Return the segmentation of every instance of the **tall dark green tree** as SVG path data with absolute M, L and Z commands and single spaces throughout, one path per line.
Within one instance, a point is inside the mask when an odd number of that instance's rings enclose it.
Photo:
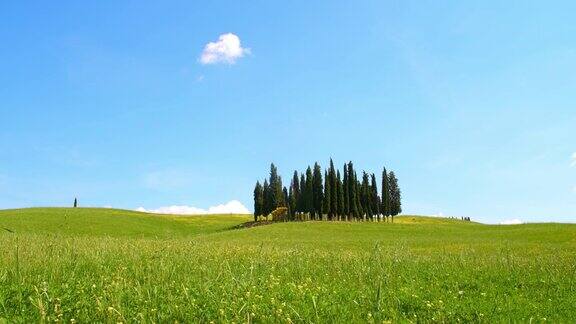
M 357 183 L 355 176 L 355 172 L 353 167 L 353 163 L 351 161 L 348 163 L 348 167 L 347 174 L 348 172 L 347 180 L 348 184 L 349 202 L 349 217 L 356 219 L 359 217 L 359 213 Z
M 313 210 L 315 215 L 315 219 L 321 219 L 322 215 L 323 189 L 323 185 L 322 172 L 320 165 L 317 163 L 315 163 L 313 173 Z
M 335 167 L 332 159 L 330 159 L 328 174 L 329 181 L 328 179 L 327 183 L 329 183 L 330 189 L 326 189 L 325 192 L 330 195 L 330 204 L 328 212 L 328 216 L 331 221 L 337 213 L 337 209 L 338 209 L 337 205 L 338 201 L 337 188 L 337 180 Z
M 264 200 L 262 214 L 263 216 L 267 217 L 273 209 L 272 204 L 271 193 L 271 189 L 267 179 L 265 179 L 263 186 L 263 196 Z
M 325 172 L 324 177 L 324 192 L 322 208 L 322 212 L 326 214 L 327 214 L 328 219 L 330 219 L 332 211 L 331 210 L 331 195 L 329 194 L 331 190 L 331 184 L 330 184 L 328 172 Z
M 285 187 L 284 186 L 282 190 L 283 194 L 283 202 L 287 202 L 289 201 L 289 198 L 288 189 Z M 288 210 L 288 216 L 292 215 L 291 214 L 290 205 L 286 203 L 284 203 L 284 206 L 282 207 L 286 207 Z M 283 220 L 286 221 L 286 219 Z
M 313 175 L 312 170 L 309 165 L 306 171 L 306 179 L 305 184 L 306 182 L 305 201 L 305 212 L 308 213 L 310 218 L 314 217 L 313 216 L 314 209 L 313 188 Z
M 276 208 L 281 207 L 288 207 L 287 204 L 287 199 L 286 201 L 285 196 L 283 193 L 283 189 L 285 188 L 283 185 L 282 178 L 280 175 L 278 178 L 278 185 L 279 193 L 281 193 L 280 198 L 280 200 L 277 205 Z
M 290 212 L 291 219 L 294 219 L 296 214 L 298 210 L 298 206 L 300 187 L 298 173 L 297 171 L 294 171 L 293 177 L 290 185 L 289 194 L 289 203 L 291 214 Z
M 284 200 L 282 188 L 282 182 L 277 170 L 276 166 L 272 163 L 270 167 L 270 175 L 269 179 L 270 193 L 271 205 L 272 211 L 278 207 L 284 206 Z
M 341 175 L 339 170 L 337 170 L 337 175 L 336 179 L 337 189 L 336 191 L 337 195 L 337 210 L 336 214 L 338 215 L 339 219 L 340 220 L 341 220 L 344 214 L 344 193 L 343 186 L 341 178 Z
M 73 207 L 76 208 L 77 208 L 77 204 L 78 206 L 77 202 L 77 198 L 74 199 Z
M 388 174 L 386 170 L 386 168 L 384 168 L 382 174 L 382 185 L 381 192 L 382 190 L 381 199 L 381 212 L 385 218 L 386 220 L 390 215 L 391 207 L 390 188 L 388 179 Z
M 349 202 L 350 198 L 349 194 L 348 177 L 348 171 L 347 164 L 344 164 L 343 171 L 343 181 L 342 185 L 343 191 L 343 216 L 345 220 L 351 220 L 349 216 L 350 214 Z
M 304 213 L 306 212 L 305 207 L 306 187 L 306 179 L 304 173 L 302 173 L 300 179 L 300 193 L 298 201 L 298 208 L 297 208 L 299 213 Z
M 357 174 L 358 173 L 354 172 L 354 179 L 356 186 L 356 197 L 357 213 L 356 218 L 359 220 L 363 220 L 363 217 L 365 213 L 364 208 L 362 204 L 362 188 L 360 180 L 358 180 Z
M 258 216 L 260 216 L 263 214 L 264 204 L 264 194 L 262 185 L 257 181 L 254 191 L 254 221 L 258 221 Z
M 394 217 L 402 212 L 401 203 L 401 193 L 395 173 L 391 171 L 388 176 L 389 180 L 391 204 L 391 208 L 390 213 L 392 217 L 393 222 Z
M 291 183 L 289 187 L 288 186 L 288 190 L 286 198 L 286 205 L 288 209 L 288 216 L 290 220 L 293 220 L 294 218 L 295 209 L 296 201 L 294 194 L 292 183 L 292 180 Z
M 374 217 L 374 214 L 377 218 L 379 222 L 380 220 L 380 201 L 378 194 L 377 183 L 375 174 L 372 173 L 371 176 L 371 209 Z
M 362 190 L 362 204 L 366 219 L 368 219 L 372 220 L 373 215 L 372 210 L 372 201 L 371 197 L 372 191 L 370 187 L 370 178 L 368 174 L 369 173 L 363 172 L 362 182 L 361 186 Z

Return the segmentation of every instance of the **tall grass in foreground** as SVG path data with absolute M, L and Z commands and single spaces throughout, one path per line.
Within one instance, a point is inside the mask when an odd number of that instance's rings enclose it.
M 185 238 L 156 238 L 100 237 L 3 232 L 0 237 L 0 317 L 16 322 L 59 321 L 100 322 L 133 322 L 140 321 L 171 322 L 318 322 L 455 321 L 568 321 L 576 318 L 576 264 L 573 227 L 563 230 L 557 227 L 559 240 L 539 243 L 541 234 L 531 226 L 522 231 L 486 231 L 480 226 L 472 228 L 445 226 L 367 224 L 308 224 L 285 224 Z M 349 226 L 348 230 L 331 231 L 333 226 Z

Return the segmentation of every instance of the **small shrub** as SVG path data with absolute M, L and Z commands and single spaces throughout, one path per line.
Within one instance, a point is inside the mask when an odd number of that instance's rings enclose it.
M 270 215 L 273 221 L 287 221 L 288 219 L 288 209 L 285 207 L 279 207 L 270 213 Z

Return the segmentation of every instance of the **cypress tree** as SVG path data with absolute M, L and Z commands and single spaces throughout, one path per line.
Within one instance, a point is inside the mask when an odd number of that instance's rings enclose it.
M 323 206 L 323 213 L 327 213 L 328 219 L 331 219 L 332 212 L 331 207 L 331 195 L 329 194 L 331 191 L 331 186 L 329 177 L 328 172 L 325 172 L 324 179 L 324 189 Z
M 278 195 L 280 198 L 275 207 L 275 209 L 279 207 L 287 207 L 287 200 L 285 199 L 285 195 L 283 194 L 283 190 L 284 188 L 281 176 L 278 176 L 277 181 L 276 188 Z
M 382 183 L 381 212 L 385 218 L 387 221 L 387 219 L 390 214 L 391 207 L 390 206 L 391 202 L 390 197 L 390 190 L 388 178 L 388 174 L 386 170 L 386 168 L 384 168 L 382 174 Z
M 293 184 L 292 186 L 293 181 L 292 180 L 288 190 L 288 195 L 287 204 L 289 212 L 289 219 L 294 221 L 295 217 L 296 199 Z
M 349 215 L 350 215 L 349 202 L 349 198 L 348 177 L 348 171 L 347 166 L 348 165 L 344 164 L 343 171 L 343 182 L 342 186 L 343 190 L 343 215 L 346 221 L 350 219 Z
M 337 173 L 337 177 L 336 181 L 337 185 L 337 214 L 339 218 L 340 220 L 344 214 L 344 197 L 343 184 L 342 184 L 340 171 L 338 169 Z
M 298 204 L 300 193 L 299 195 L 300 187 L 298 173 L 297 171 L 294 171 L 294 173 L 291 184 L 290 183 L 289 198 L 289 204 L 291 211 L 291 218 L 294 219 L 299 207 Z
M 337 213 L 338 206 L 337 205 L 338 201 L 337 188 L 336 169 L 335 171 L 333 160 L 330 158 L 330 162 L 328 174 L 329 179 L 328 183 L 330 184 L 330 190 L 325 190 L 330 196 L 329 219 L 333 219 Z
M 322 215 L 323 188 L 322 170 L 319 164 L 315 163 L 314 167 L 313 176 L 313 210 L 318 219 L 321 219 Z
M 356 205 L 357 213 L 356 218 L 360 220 L 363 220 L 364 214 L 365 214 L 364 207 L 362 204 L 362 198 L 361 200 L 362 195 L 361 184 L 357 177 L 357 174 L 354 170 L 354 176 L 353 174 L 355 186 Z
M 347 180 L 348 184 L 349 202 L 349 216 L 352 218 L 357 219 L 359 214 L 358 206 L 357 191 L 357 185 L 355 177 L 355 174 L 351 160 L 348 164 L 348 175 Z
M 264 202 L 264 197 L 263 188 L 261 184 L 257 181 L 254 191 L 254 221 L 257 221 L 259 216 L 263 214 Z
M 283 193 L 283 200 L 285 203 L 283 207 L 286 207 L 288 210 L 288 214 L 287 216 L 289 217 L 291 213 L 290 206 L 287 202 L 289 201 L 288 191 L 286 187 L 283 187 L 282 191 Z M 286 221 L 288 219 L 283 219 L 283 221 Z
M 276 208 L 281 206 L 282 200 L 283 195 L 281 182 L 279 178 L 276 166 L 272 163 L 270 167 L 269 183 L 270 189 L 270 200 L 271 208 L 270 212 Z
M 313 174 L 311 169 L 309 165 L 306 171 L 306 180 L 305 207 L 305 212 L 309 214 L 309 217 L 312 218 L 313 216 Z
M 363 174 L 362 181 L 361 189 L 362 187 L 362 204 L 366 219 L 368 219 L 372 220 L 373 215 L 371 205 L 372 205 L 372 201 L 371 197 L 372 191 L 370 187 L 369 176 L 364 170 Z
M 272 210 L 271 190 L 267 179 L 265 179 L 263 187 L 263 206 L 262 215 L 266 217 L 268 217 L 268 216 Z
M 393 171 L 391 171 L 388 178 L 390 189 L 391 206 L 390 213 L 392 217 L 392 222 L 394 218 L 394 217 L 402 212 L 401 205 L 401 193 L 400 188 L 399 188 L 397 179 Z
M 380 221 L 380 206 L 378 192 L 376 179 L 375 174 L 371 173 L 371 201 L 372 211 L 373 215 L 376 215 L 378 221 Z
M 76 208 L 77 208 L 77 198 L 74 199 L 73 207 Z
M 347 207 L 347 212 L 348 220 L 352 220 L 353 219 L 354 209 L 354 204 L 352 186 L 351 184 L 352 180 L 350 169 L 350 165 L 348 163 L 346 166 L 345 164 L 345 169 L 347 188 L 347 197 L 345 198 L 347 201 L 348 206 Z
M 302 173 L 300 179 L 300 194 L 298 198 L 298 208 L 297 208 L 299 213 L 304 213 L 306 212 L 305 207 L 306 187 L 306 182 L 304 173 Z
M 382 215 L 381 211 L 380 210 L 381 204 L 381 200 L 380 196 L 377 195 L 376 200 L 376 201 L 378 208 L 379 212 L 378 210 L 378 221 L 380 222 Z

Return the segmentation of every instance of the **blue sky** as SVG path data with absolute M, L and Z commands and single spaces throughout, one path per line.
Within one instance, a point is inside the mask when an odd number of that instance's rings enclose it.
M 469 216 L 478 221 L 495 223 L 516 219 L 524 221 L 576 221 L 576 143 L 576 30 L 574 1 L 377 1 L 229 1 L 161 1 L 96 1 L 92 2 L 2 1 L 0 9 L 0 208 L 70 205 L 76 195 L 82 205 L 153 209 L 177 204 L 205 209 L 237 199 L 251 210 L 253 183 L 267 174 L 270 162 L 275 162 L 284 178 L 318 160 L 324 167 L 331 156 L 338 166 L 351 159 L 359 169 L 380 173 L 383 165 L 397 172 L 403 192 L 405 213 Z M 239 37 L 241 46 L 203 61 L 202 54 L 208 44 L 229 32 Z

